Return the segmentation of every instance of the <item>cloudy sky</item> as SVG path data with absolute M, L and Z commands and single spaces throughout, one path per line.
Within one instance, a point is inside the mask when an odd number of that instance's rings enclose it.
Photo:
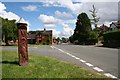
M 68 37 L 73 34 L 75 27 L 76 20 L 78 15 L 79 14 L 83 12 L 87 13 L 90 19 L 92 19 L 92 17 L 89 11 L 90 10 L 92 9 L 92 5 L 94 4 L 97 10 L 97 14 L 100 18 L 100 20 L 98 24 L 99 25 L 105 24 L 105 25 L 109 26 L 109 24 L 113 21 L 117 21 L 118 19 L 118 2 L 89 2 L 86 0 L 83 1 L 85 2 L 78 0 L 41 0 L 38 2 L 4 2 L 0 2 L 0 16 L 4 18 L 8 18 L 9 20 L 16 19 L 17 21 L 22 17 L 24 21 L 28 24 L 28 31 L 33 30 L 42 30 L 45 28 L 49 30 L 53 30 L 53 35 L 56 37 Z

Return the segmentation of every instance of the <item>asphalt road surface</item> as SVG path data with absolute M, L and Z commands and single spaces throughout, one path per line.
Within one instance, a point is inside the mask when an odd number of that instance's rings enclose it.
M 87 46 L 71 45 L 53 45 L 51 46 L 45 46 L 29 47 L 28 49 L 29 53 L 36 54 L 41 54 L 39 55 L 55 58 L 61 60 L 66 62 L 66 61 L 73 64 L 78 65 L 81 67 L 91 70 L 95 71 L 96 72 L 101 73 L 105 75 L 110 76 L 114 78 L 114 77 L 118 77 L 118 54 L 119 50 L 118 49 L 106 48 L 101 47 Z M 17 52 L 17 48 L 13 47 L 4 47 L 1 49 L 6 50 L 16 50 Z

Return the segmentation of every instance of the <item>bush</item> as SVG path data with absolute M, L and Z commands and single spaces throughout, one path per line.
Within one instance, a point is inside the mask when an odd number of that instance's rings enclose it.
M 98 41 L 98 35 L 100 35 L 96 32 L 93 31 L 89 33 L 89 38 L 87 42 L 89 42 L 89 45 L 95 45 Z
M 104 41 L 103 36 L 102 36 L 97 39 L 102 42 Z
M 104 38 L 103 44 L 104 46 L 113 47 L 120 47 L 120 31 L 109 31 L 111 32 L 107 32 L 103 34 L 103 38 Z
M 76 44 L 79 44 L 79 42 L 80 41 L 76 40 L 75 39 L 74 44 L 78 45 Z
M 90 32 L 85 34 L 80 34 L 79 40 L 79 44 L 84 45 L 95 45 L 98 41 L 98 33 L 93 31 Z
M 73 35 L 69 37 L 69 40 L 72 44 L 74 41 Z

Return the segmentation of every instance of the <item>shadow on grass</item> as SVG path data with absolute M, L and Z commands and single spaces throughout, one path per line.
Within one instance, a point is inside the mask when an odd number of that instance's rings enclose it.
M 0 63 L 5 64 L 9 64 L 18 65 L 19 64 L 18 61 L 4 61 L 0 62 Z

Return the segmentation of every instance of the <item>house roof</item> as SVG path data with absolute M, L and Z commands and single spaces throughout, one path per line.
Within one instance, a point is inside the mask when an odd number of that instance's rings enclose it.
M 28 39 L 35 39 L 35 36 L 38 35 L 52 35 L 52 30 L 44 30 L 46 29 L 39 31 L 40 30 L 36 31 L 32 31 L 35 33 L 28 33 Z
M 120 21 L 116 22 L 112 22 L 112 24 L 113 24 L 118 28 L 120 28 Z
M 36 35 L 40 34 L 45 35 L 52 35 L 52 30 L 42 30 L 40 31 L 36 31 Z
M 101 28 L 109 28 L 109 27 L 103 24 L 103 25 L 99 27 Z
M 28 39 L 35 39 L 36 34 L 28 34 Z

